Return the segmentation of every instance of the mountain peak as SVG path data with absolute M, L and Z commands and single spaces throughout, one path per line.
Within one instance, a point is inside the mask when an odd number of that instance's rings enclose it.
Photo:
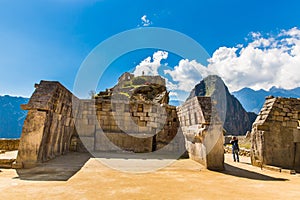
M 240 135 L 244 134 L 251 129 L 253 123 L 256 117 L 256 115 L 252 113 L 247 113 L 244 109 L 240 103 L 234 96 L 230 94 L 228 88 L 220 77 L 216 75 L 211 75 L 201 80 L 192 90 L 188 98 L 190 99 L 196 96 L 209 96 L 216 100 L 220 113 L 226 111 L 225 116 L 220 116 L 224 121 L 224 128 L 227 132 L 227 134 L 236 135 Z
M 215 92 L 216 90 L 219 91 L 222 89 L 224 90 L 224 87 L 228 92 L 228 89 L 226 85 L 225 85 L 223 81 L 219 76 L 215 75 L 210 75 L 201 80 L 199 84 L 197 84 L 191 92 L 187 100 L 194 97 L 195 96 L 212 96 Z
M 269 92 L 274 92 L 284 90 L 286 89 L 275 87 L 277 86 L 272 86 L 269 90 Z

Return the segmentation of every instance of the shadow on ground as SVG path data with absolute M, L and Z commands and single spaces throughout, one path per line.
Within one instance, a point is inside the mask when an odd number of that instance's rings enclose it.
M 23 180 L 46 181 L 66 181 L 76 174 L 92 156 L 88 153 L 69 152 L 69 153 L 58 157 L 52 160 L 46 162 L 36 167 L 29 169 L 17 169 L 17 174 L 20 176 L 15 178 L 19 178 Z
M 223 173 L 229 175 L 235 176 L 243 178 L 259 180 L 266 181 L 288 181 L 288 179 L 278 178 L 276 178 L 262 174 L 255 172 L 254 172 L 240 168 L 233 166 L 229 164 L 225 164 L 225 170 L 220 173 Z
M 96 158 L 115 159 L 125 159 L 123 160 L 136 159 L 144 160 L 151 159 L 156 159 L 160 160 L 169 159 L 176 160 L 182 156 L 178 155 L 177 155 L 173 153 L 169 153 L 161 152 L 163 153 L 158 152 L 140 153 L 129 152 L 127 151 L 120 152 L 114 151 L 116 152 L 92 152 L 92 155 Z

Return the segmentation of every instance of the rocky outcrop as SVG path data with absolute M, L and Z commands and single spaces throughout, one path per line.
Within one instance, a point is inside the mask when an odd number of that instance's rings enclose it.
M 162 77 L 158 76 L 142 76 L 134 77 L 134 75 L 129 73 L 124 73 L 118 80 L 118 82 L 113 88 L 107 89 L 98 93 L 95 97 L 97 99 L 110 100 L 137 101 L 141 101 L 162 104 L 169 104 L 169 93 L 166 88 L 165 81 Z
M 188 100 L 196 96 L 204 96 L 213 97 L 213 98 L 217 105 L 218 110 L 221 120 L 224 120 L 224 129 L 226 130 L 226 134 L 231 135 L 242 135 L 246 134 L 246 132 L 251 130 L 253 123 L 256 117 L 256 113 L 247 113 L 244 109 L 240 103 L 234 96 L 230 94 L 227 87 L 221 78 L 215 75 L 210 75 L 202 80 L 199 84 L 196 85 L 189 95 Z
M 161 85 L 153 84 L 149 85 L 143 85 L 133 90 L 133 94 L 131 96 L 130 100 L 137 101 L 137 100 L 142 101 L 151 102 L 161 104 L 168 104 L 169 100 L 169 92 L 167 92 L 166 87 Z

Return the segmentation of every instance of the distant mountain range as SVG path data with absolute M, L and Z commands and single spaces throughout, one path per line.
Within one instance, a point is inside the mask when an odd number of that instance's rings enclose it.
M 269 91 L 263 90 L 263 89 L 255 91 L 255 90 L 248 88 L 244 88 L 238 91 L 232 93 L 241 103 L 246 110 L 246 111 L 250 112 L 259 113 L 265 101 L 265 97 L 272 95 L 272 96 L 277 97 L 289 97 L 300 98 L 300 87 L 295 88 L 290 90 L 274 87 L 272 87 Z
M 7 95 L 3 96 L 0 96 L 0 138 L 19 138 L 21 134 L 23 125 L 27 112 L 21 109 L 20 106 L 22 104 L 27 104 L 29 98 L 18 97 L 14 97 Z M 300 98 L 300 86 L 294 89 L 288 90 L 280 88 L 272 87 L 269 91 L 263 90 L 255 90 L 248 88 L 244 88 L 231 94 L 241 103 L 243 108 L 248 112 L 253 112 L 257 114 L 262 107 L 265 101 L 265 97 L 271 95 L 277 97 L 289 97 Z M 226 95 L 228 99 L 228 102 L 232 102 L 232 105 L 228 105 L 229 110 L 232 110 L 232 112 L 236 112 L 235 109 L 241 110 L 238 112 L 242 112 L 244 117 L 242 117 L 241 124 L 244 120 L 248 121 L 252 121 L 255 116 L 250 113 L 246 114 L 243 110 L 240 105 L 230 94 L 226 92 Z M 200 85 L 196 86 L 192 92 L 190 97 L 194 96 L 198 96 L 204 95 L 205 97 L 207 91 L 203 93 L 200 90 L 201 83 Z M 226 126 L 227 129 L 232 130 L 233 133 L 237 133 L 237 132 L 240 127 L 232 128 L 227 127 L 234 127 L 233 125 L 228 123 Z M 183 102 L 176 100 L 170 100 L 169 104 L 177 106 L 183 103 Z M 212 82 L 214 82 L 219 79 L 217 79 Z
M 28 98 L 16 97 L 6 95 L 4 96 L 0 96 L 0 138 L 19 138 L 21 134 L 22 130 L 22 128 L 27 112 L 27 111 L 22 110 L 20 107 L 21 104 L 25 104 L 27 103 L 29 99 Z

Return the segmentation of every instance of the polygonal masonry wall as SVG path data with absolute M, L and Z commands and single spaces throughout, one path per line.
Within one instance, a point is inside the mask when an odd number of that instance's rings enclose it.
M 300 173 L 300 103 L 300 99 L 292 98 L 281 98 L 267 97 L 262 109 L 261 110 L 252 127 L 251 136 L 252 145 L 251 150 L 251 161 L 253 165 L 258 166 L 270 165 L 288 169 L 293 169 Z
M 168 148 L 170 152 L 174 151 L 178 152 L 183 150 L 184 146 L 180 144 L 181 141 L 174 140 L 172 145 L 167 145 L 172 141 L 176 134 L 180 134 L 179 127 L 179 122 L 177 116 L 176 109 L 174 106 L 154 104 L 150 102 L 138 102 L 140 101 L 131 102 L 120 100 L 112 100 L 112 101 L 96 99 L 97 100 L 81 100 L 79 110 L 77 117 L 76 127 L 81 139 L 90 151 L 132 151 L 138 153 L 152 152 L 162 148 Z

